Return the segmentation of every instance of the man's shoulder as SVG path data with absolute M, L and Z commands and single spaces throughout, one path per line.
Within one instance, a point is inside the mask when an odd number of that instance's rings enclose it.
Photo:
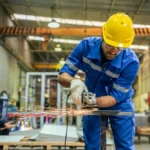
M 131 61 L 137 61 L 135 62 L 139 63 L 139 61 L 138 57 L 135 53 L 131 48 L 126 48 L 124 52 L 124 58 L 127 59 Z
M 87 41 L 89 43 L 94 42 L 94 43 L 98 41 L 101 41 L 103 39 L 101 37 L 93 36 L 95 37 L 91 36 L 93 37 L 87 37 L 83 39 L 83 41 Z

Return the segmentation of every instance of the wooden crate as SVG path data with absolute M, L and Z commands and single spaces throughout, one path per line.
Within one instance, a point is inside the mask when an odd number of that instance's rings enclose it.
M 12 149 L 13 146 L 15 150 L 15 146 L 18 149 L 23 149 L 21 148 L 26 147 L 27 149 L 31 148 L 32 149 L 34 147 L 43 147 L 43 149 L 50 150 L 54 149 L 53 148 L 53 147 L 57 147 L 59 148 L 64 147 L 64 142 L 37 142 L 33 141 L 35 142 L 30 141 L 32 142 L 28 141 L 22 141 L 18 142 L 10 142 L 8 143 L 4 142 L 0 142 L 0 146 L 3 146 L 3 149 L 6 150 Z M 68 147 L 70 147 L 70 149 L 76 149 L 78 147 L 82 147 L 82 149 L 84 149 L 84 145 L 86 145 L 82 142 L 67 142 L 66 145 Z
M 3 146 L 3 150 L 8 150 L 12 149 L 19 150 L 27 150 L 32 149 L 37 150 L 39 148 L 46 150 L 57 150 L 55 149 L 60 150 L 58 149 L 62 150 L 65 149 L 65 143 L 63 142 L 47 142 L 39 141 L 41 142 L 37 141 L 29 141 L 29 138 L 31 138 L 27 136 L 25 137 L 20 141 L 18 142 L 0 142 L 0 146 Z M 69 150 L 75 150 L 77 149 L 84 150 L 85 145 L 84 142 L 67 142 L 66 145 L 66 147 L 69 147 Z M 107 148 L 108 150 L 112 150 L 113 148 L 113 143 L 107 143 Z
M 141 134 L 150 135 L 150 127 L 136 127 L 136 132 L 137 134 Z
M 150 144 L 150 127 L 136 127 L 136 134 L 134 135 L 138 136 L 139 141 L 140 141 L 140 137 L 143 136 L 148 137 L 149 142 Z

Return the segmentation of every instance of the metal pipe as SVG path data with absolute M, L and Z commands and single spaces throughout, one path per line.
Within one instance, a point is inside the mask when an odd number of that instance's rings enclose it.
M 41 78 L 42 76 L 41 85 L 41 111 L 43 112 L 44 111 L 44 107 L 45 97 L 44 98 L 45 90 L 45 74 L 42 74 Z M 40 118 L 40 127 L 42 127 L 44 123 L 44 118 L 42 115 Z
M 26 82 L 25 95 L 25 111 L 27 111 L 28 103 L 28 98 L 29 90 L 28 92 L 29 84 L 29 73 L 27 73 L 26 76 Z
M 57 109 L 60 109 L 61 103 L 61 87 L 59 83 L 57 83 Z M 60 117 L 57 117 L 57 124 L 60 124 Z

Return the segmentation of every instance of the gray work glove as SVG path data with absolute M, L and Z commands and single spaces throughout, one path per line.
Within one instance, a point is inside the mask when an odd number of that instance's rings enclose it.
M 71 85 L 70 86 L 72 99 L 74 103 L 75 104 L 79 106 L 83 105 L 82 104 L 82 95 L 83 91 L 88 92 L 86 85 L 79 79 L 74 79 L 71 81 Z

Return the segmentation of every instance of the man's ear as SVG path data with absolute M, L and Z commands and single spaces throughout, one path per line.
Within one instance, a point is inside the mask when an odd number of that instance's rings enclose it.
M 101 38 L 104 40 L 103 37 L 103 32 L 102 30 Z
M 102 41 L 104 41 L 103 35 L 102 33 L 101 39 L 102 37 Z

